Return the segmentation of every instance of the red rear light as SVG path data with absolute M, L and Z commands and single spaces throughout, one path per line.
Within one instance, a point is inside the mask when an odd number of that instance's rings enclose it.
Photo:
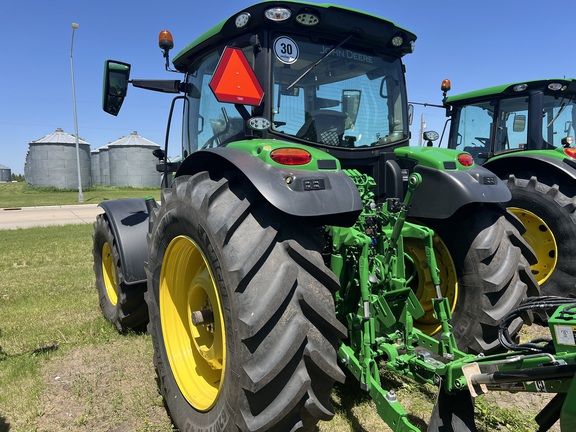
M 274 150 L 270 153 L 271 159 L 275 162 L 279 164 L 286 165 L 303 165 L 309 163 L 312 159 L 311 154 L 307 151 L 302 149 L 294 148 L 282 148 Z
M 565 154 L 570 157 L 576 159 L 576 148 L 565 148 L 564 151 Z
M 474 160 L 472 156 L 470 154 L 466 153 L 460 153 L 457 158 L 459 163 L 464 166 L 471 166 L 474 164 Z

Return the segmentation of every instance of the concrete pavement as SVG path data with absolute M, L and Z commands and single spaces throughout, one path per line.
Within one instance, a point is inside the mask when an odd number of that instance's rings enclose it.
M 49 206 L 13 208 L 0 208 L 0 229 L 13 229 L 56 225 L 79 224 L 93 223 L 97 215 L 103 212 L 102 208 L 98 207 L 97 204 L 85 204 L 81 205 Z

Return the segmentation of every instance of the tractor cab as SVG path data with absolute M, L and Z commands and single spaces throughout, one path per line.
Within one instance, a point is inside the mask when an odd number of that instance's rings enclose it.
M 215 27 L 206 38 L 194 42 L 174 58 L 175 67 L 186 74 L 187 103 L 185 109 L 188 133 L 185 154 L 207 147 L 224 146 L 239 140 L 259 138 L 282 140 L 314 146 L 341 155 L 344 151 L 365 150 L 373 151 L 387 145 L 405 143 L 408 138 L 408 115 L 403 67 L 400 58 L 413 50 L 415 36 L 389 22 L 367 14 L 338 7 L 323 7 L 302 3 L 262 3 L 253 6 Z
M 133 86 L 166 92 L 183 93 L 183 143 L 182 154 L 184 158 L 200 150 L 221 147 L 233 147 L 246 140 L 272 140 L 318 148 L 338 159 L 343 168 L 356 168 L 376 178 L 381 153 L 392 155 L 392 148 L 408 145 L 409 135 L 409 115 L 402 57 L 413 51 L 415 35 L 384 19 L 348 8 L 299 2 L 264 2 L 252 6 L 213 27 L 177 54 L 173 61 L 175 70 L 184 74 L 183 81 L 131 80 Z M 108 68 L 110 79 L 116 76 L 115 83 L 108 86 L 111 113 L 116 114 L 126 93 L 127 77 L 122 72 L 129 73 L 129 65 L 114 61 Z M 173 43 L 166 39 L 170 34 L 165 31 L 160 34 L 160 45 L 166 58 Z
M 482 164 L 492 157 L 512 152 L 558 149 L 560 153 L 573 147 L 576 123 L 576 81 L 568 79 L 534 81 L 497 86 L 446 98 L 445 103 L 452 118 L 448 147 L 469 152 L 478 164 Z

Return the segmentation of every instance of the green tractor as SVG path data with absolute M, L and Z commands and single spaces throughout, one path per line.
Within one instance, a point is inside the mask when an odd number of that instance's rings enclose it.
M 448 140 L 448 148 L 469 152 L 477 163 L 494 172 L 510 189 L 513 198 L 506 205 L 523 223 L 527 230 L 523 236 L 537 254 L 538 262 L 531 268 L 541 288 L 542 295 L 574 296 L 576 292 L 576 186 L 576 149 L 574 145 L 576 122 L 576 79 L 547 79 L 508 84 L 452 96 L 446 98 L 446 86 L 444 101 L 452 120 Z
M 148 198 L 101 202 L 104 213 L 97 218 L 93 238 L 94 271 L 103 314 L 120 332 L 147 327 L 154 344 L 154 360 L 162 393 L 175 425 L 182 430 L 211 431 L 311 430 L 318 421 L 332 418 L 330 394 L 334 382 L 344 380 L 343 365 L 376 400 L 384 420 L 409 424 L 405 413 L 380 386 L 378 361 L 386 357 L 392 370 L 434 382 L 434 377 L 449 374 L 446 392 L 466 389 L 461 362 L 503 350 L 499 326 L 528 296 L 539 294 L 530 266 L 536 257 L 521 236 L 522 224 L 500 204 L 510 199 L 510 192 L 495 174 L 475 164 L 470 154 L 446 149 L 409 146 L 409 114 L 402 57 L 413 50 L 416 35 L 379 17 L 343 7 L 288 1 L 258 3 L 215 25 L 185 48 L 169 63 L 173 40 L 167 30 L 158 37 L 168 70 L 183 73 L 183 79 L 165 80 L 130 79 L 130 64 L 110 60 L 106 61 L 103 109 L 117 116 L 129 86 L 176 94 L 171 105 L 165 149 L 156 151 L 163 180 L 161 202 Z M 174 114 L 182 117 L 182 161 L 168 161 L 170 124 Z M 531 311 L 521 311 L 507 325 L 506 332 L 512 339 L 524 322 L 530 322 Z M 446 360 L 459 360 L 454 371 L 414 350 L 416 344 Z M 413 366 L 427 370 L 415 375 Z

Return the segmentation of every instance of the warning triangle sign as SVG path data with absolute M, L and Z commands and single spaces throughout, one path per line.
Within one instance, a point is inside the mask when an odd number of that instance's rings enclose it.
M 259 105 L 263 99 L 264 92 L 253 71 L 243 51 L 237 48 L 226 47 L 219 61 L 209 86 L 219 102 L 243 104 L 248 105 Z

